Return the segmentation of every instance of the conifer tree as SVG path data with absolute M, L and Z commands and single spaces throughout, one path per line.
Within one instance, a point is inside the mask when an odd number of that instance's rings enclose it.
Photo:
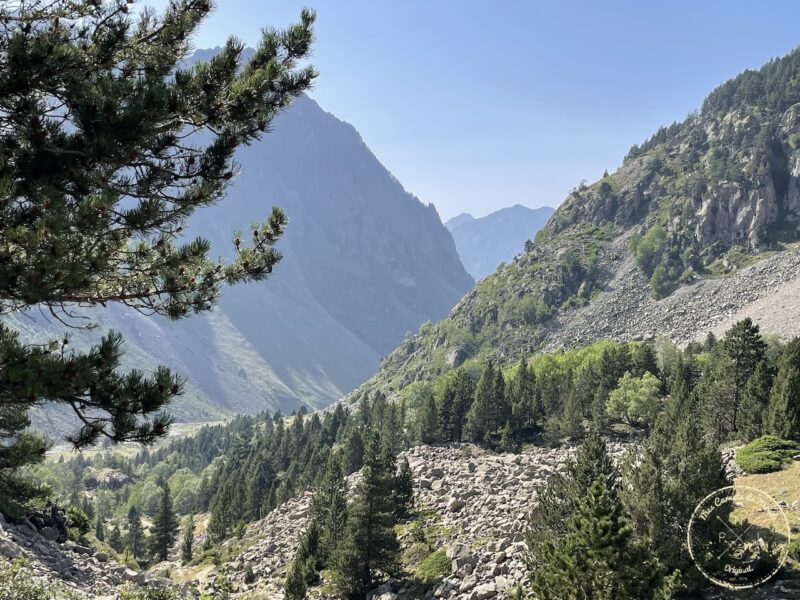
M 763 361 L 766 350 L 766 345 L 761 337 L 758 326 L 754 324 L 750 317 L 738 322 L 726 332 L 719 345 L 722 351 L 728 358 L 733 369 L 732 374 L 732 384 L 731 396 L 729 400 L 730 412 L 730 430 L 736 433 L 739 429 L 739 413 L 745 386 L 754 373 L 759 363 Z
M 88 0 L 53 2 L 36 1 L 4 3 L 0 12 L 0 313 L 6 315 L 38 307 L 65 325 L 86 325 L 96 313 L 80 313 L 83 307 L 119 304 L 176 319 L 212 308 L 223 285 L 266 279 L 281 257 L 274 247 L 288 220 L 277 207 L 248 239 L 236 236 L 233 262 L 217 262 L 206 239 L 179 240 L 185 222 L 197 209 L 220 201 L 235 172 L 232 157 L 238 147 L 257 141 L 279 111 L 311 86 L 315 71 L 297 66 L 311 51 L 313 12 L 302 11 L 300 23 L 282 31 L 266 30 L 249 62 L 242 61 L 243 44 L 232 37 L 213 60 L 184 68 L 193 34 L 212 9 L 211 0 L 177 0 L 161 14 L 131 10 L 130 1 Z M 59 403 L 77 416 L 82 426 L 67 439 L 78 448 L 102 439 L 148 443 L 165 434 L 172 419 L 162 410 L 183 388 L 183 380 L 162 366 L 149 376 L 138 371 L 118 372 L 123 346 L 119 333 L 109 332 L 87 351 L 71 350 L 66 336 L 41 346 L 24 344 L 6 320 L 0 329 L 0 504 L 15 507 L 42 492 L 41 487 L 20 478 L 18 468 L 41 459 L 46 448 L 43 439 L 25 432 L 30 408 L 45 402 Z
M 101 542 L 105 540 L 105 532 L 104 528 L 103 521 L 100 514 L 98 513 L 95 523 L 95 538 Z
M 181 542 L 181 559 L 183 564 L 187 564 L 191 562 L 193 557 L 194 535 L 194 521 L 192 515 L 186 517 L 183 527 L 183 534 Z
M 511 405 L 506 390 L 505 378 L 502 369 L 498 368 L 495 372 L 494 396 L 495 400 L 493 418 L 490 427 L 490 432 L 496 433 L 506 425 L 510 421 L 512 414 Z
M 785 439 L 800 439 L 800 338 L 795 338 L 785 346 L 778 360 L 778 371 L 771 391 L 769 404 L 765 414 L 764 432 Z
M 493 364 L 490 360 L 483 370 L 475 391 L 475 398 L 467 414 L 466 431 L 470 440 L 477 443 L 483 442 L 489 434 L 494 432 L 494 428 L 496 424 L 497 384 L 497 378 Z
M 343 537 L 347 520 L 347 484 L 344 478 L 340 462 L 337 455 L 332 455 L 329 459 L 321 482 L 316 491 L 312 501 L 311 518 L 318 523 L 320 528 L 319 557 L 320 561 L 325 564 Z
M 526 561 L 531 572 L 535 572 L 543 563 L 547 550 L 543 544 L 549 539 L 561 537 L 566 534 L 566 523 L 569 516 L 574 510 L 578 499 L 587 495 L 591 485 L 595 480 L 603 478 L 605 487 L 612 489 L 617 485 L 617 472 L 602 439 L 597 432 L 592 432 L 578 449 L 575 460 L 568 462 L 563 473 L 557 473 L 548 480 L 546 485 L 538 490 L 537 506 L 530 519 L 526 537 L 527 548 Z
M 668 571 L 681 571 L 683 587 L 691 594 L 706 582 L 694 568 L 685 543 L 685 528 L 698 502 L 708 494 L 728 484 L 722 464 L 722 459 L 718 446 L 704 435 L 693 402 L 675 397 L 657 420 L 650 434 L 637 450 L 632 451 L 625 462 L 624 477 L 627 485 L 623 487 L 621 495 L 637 537 L 648 543 Z
M 462 368 L 458 368 L 452 378 L 447 382 L 445 392 L 446 394 L 448 389 L 452 390 L 454 401 L 453 434 L 453 441 L 457 442 L 461 442 L 463 438 L 467 416 L 475 396 L 475 384 L 467 371 Z
M 440 431 L 437 407 L 432 393 L 428 392 L 424 397 L 420 408 L 417 417 L 418 439 L 425 444 L 433 444 L 439 441 L 439 431 Z
M 111 548 L 116 552 L 121 552 L 124 546 L 120 529 L 118 525 L 115 525 L 111 530 L 108 536 L 108 543 Z
M 529 367 L 526 359 L 521 359 L 514 377 L 509 387 L 509 398 L 511 406 L 511 427 L 513 440 L 520 441 L 526 431 L 534 427 L 539 416 L 538 411 L 538 404 L 536 396 L 536 380 L 534 371 Z
M 397 574 L 399 570 L 399 543 L 393 528 L 396 520 L 393 502 L 395 471 L 395 461 L 391 454 L 381 446 L 379 436 L 370 432 L 367 443 L 362 480 L 357 487 L 356 496 L 348 510 L 348 519 L 344 537 L 331 559 L 334 581 L 340 596 L 354 600 L 360 600 L 366 597 L 366 593 L 380 578 Z
M 136 561 L 144 555 L 145 547 L 145 539 L 144 532 L 139 511 L 135 506 L 131 506 L 127 515 L 128 523 L 128 528 L 125 543 L 126 547 Z
M 766 360 L 762 360 L 758 365 L 745 386 L 742 397 L 739 422 L 740 440 L 746 442 L 751 441 L 763 435 L 763 421 L 769 402 L 773 379 L 772 370 Z
M 663 568 L 645 545 L 633 538 L 631 529 L 625 521 L 621 505 L 613 492 L 603 486 L 601 480 L 594 480 L 586 496 L 577 502 L 574 512 L 569 516 L 565 525 L 566 533 L 564 537 L 547 540 L 544 545 L 546 549 L 540 568 L 532 573 L 531 586 L 534 596 L 541 600 L 658 600 L 668 597 L 672 581 L 665 579 Z
M 153 525 L 151 530 L 150 543 L 150 550 L 154 560 L 163 561 L 168 559 L 169 550 L 175 542 L 179 526 L 177 518 L 174 512 L 169 485 L 165 484 L 163 486 L 158 509 L 153 519 Z
M 400 467 L 394 482 L 394 496 L 395 516 L 400 517 L 407 515 L 413 503 L 413 476 L 408 459 L 404 458 L 400 463 Z
M 305 600 L 307 593 L 307 588 L 305 566 L 301 561 L 293 560 L 288 569 L 284 585 L 285 598 L 288 600 Z
M 455 420 L 455 389 L 450 385 L 446 385 L 443 391 L 441 400 L 438 407 L 438 424 L 440 441 L 449 442 L 455 441 L 455 431 L 456 427 Z
M 645 545 L 633 538 L 618 498 L 617 474 L 603 441 L 593 432 L 580 448 L 575 462 L 568 465 L 566 474 L 553 477 L 540 495 L 539 506 L 533 515 L 527 537 L 528 551 L 526 559 L 531 575 L 530 582 L 534 597 L 541 600 L 632 600 L 664 598 L 672 584 L 672 580 L 665 580 L 663 568 Z

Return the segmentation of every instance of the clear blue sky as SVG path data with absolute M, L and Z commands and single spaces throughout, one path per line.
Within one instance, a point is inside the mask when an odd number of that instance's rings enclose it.
M 423 202 L 434 202 L 444 220 L 466 210 L 478 216 L 518 202 L 529 206 L 556 205 L 584 178 L 591 181 L 616 168 L 631 145 L 647 138 L 661 125 L 684 118 L 718 84 L 747 68 L 753 68 L 800 45 L 800 2 L 783 0 L 760 3 L 749 0 L 702 0 L 581 2 L 397 0 L 217 0 L 217 10 L 199 32 L 196 47 L 219 46 L 230 33 L 255 45 L 262 25 L 282 26 L 294 21 L 303 5 L 318 10 L 317 37 L 313 61 L 321 73 L 312 96 L 328 111 L 353 124 L 384 165 Z M 150 0 L 145 3 L 162 8 L 166 0 Z

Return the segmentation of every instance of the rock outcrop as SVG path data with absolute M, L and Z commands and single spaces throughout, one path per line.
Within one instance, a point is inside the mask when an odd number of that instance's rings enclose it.
M 166 583 L 156 577 L 133 570 L 109 561 L 108 556 L 89 547 L 70 541 L 59 544 L 48 535 L 49 527 L 43 528 L 41 532 L 26 518 L 19 524 L 10 524 L 0 514 L 0 560 L 25 559 L 31 566 L 34 576 L 43 580 L 57 581 L 88 598 L 97 598 L 106 595 L 113 596 L 117 587 L 128 581 L 141 585 L 162 585 Z

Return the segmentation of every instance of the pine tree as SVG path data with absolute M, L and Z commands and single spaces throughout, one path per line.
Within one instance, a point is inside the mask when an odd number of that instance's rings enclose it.
M 108 536 L 108 543 L 111 548 L 116 552 L 121 552 L 124 546 L 120 529 L 118 525 L 115 525 L 111 530 Z
M 785 439 L 800 439 L 800 338 L 795 338 L 785 346 L 778 360 L 778 371 L 771 391 L 769 404 L 765 413 L 764 432 Z
M 0 120 L 4 137 L 0 143 L 0 293 L 4 314 L 39 307 L 66 324 L 97 313 L 80 313 L 81 307 L 120 304 L 175 319 L 212 309 L 223 285 L 266 279 L 281 257 L 273 246 L 288 222 L 282 210 L 274 209 L 264 224 L 254 227 L 252 240 L 236 239 L 236 258 L 227 264 L 216 260 L 207 240 L 179 241 L 184 223 L 196 210 L 221 200 L 234 173 L 233 154 L 238 147 L 258 141 L 277 113 L 308 88 L 316 75 L 312 68 L 297 66 L 310 52 L 314 14 L 303 10 L 300 23 L 284 31 L 266 30 L 250 61 L 242 64 L 243 45 L 232 37 L 213 60 L 186 68 L 181 65 L 190 50 L 190 40 L 213 7 L 207 0 L 188 0 L 174 4 L 161 15 L 130 9 L 130 2 L 79 0 L 72 2 L 24 2 L 3 5 L 0 38 Z M 0 341 L 0 504 L 14 508 L 43 492 L 41 486 L 21 479 L 17 468 L 40 460 L 47 446 L 41 438 L 24 432 L 29 409 L 45 402 L 59 403 L 76 414 L 83 425 L 67 439 L 79 448 L 103 439 L 149 443 L 164 435 L 172 420 L 162 409 L 184 389 L 182 380 L 162 366 L 149 377 L 138 371 L 119 373 L 122 348 L 121 335 L 111 331 L 87 351 L 71 350 L 67 336 L 44 345 L 24 344 L 8 324 L 1 324 Z
M 368 439 L 362 480 L 357 487 L 356 496 L 348 511 L 347 525 L 344 537 L 331 560 L 335 585 L 340 595 L 345 598 L 360 600 L 366 597 L 366 593 L 380 577 L 395 575 L 399 570 L 399 556 L 400 546 L 393 528 L 396 521 L 393 503 L 395 461 L 391 454 L 381 446 L 377 435 L 370 433 Z
M 407 515 L 413 503 L 414 494 L 413 491 L 413 476 L 408 459 L 404 458 L 400 463 L 400 468 L 394 480 L 394 496 L 395 516 L 400 517 Z
M 534 371 L 529 367 L 526 359 L 521 359 L 514 377 L 509 387 L 509 398 L 511 405 L 511 414 L 512 436 L 514 440 L 519 441 L 524 437 L 526 432 L 534 427 L 539 417 L 538 410 L 538 404 L 536 394 L 536 379 Z
M 447 389 L 452 389 L 454 400 L 453 441 L 457 442 L 461 442 L 464 434 L 467 416 L 475 396 L 475 384 L 467 371 L 462 368 L 458 368 L 453 377 L 446 385 L 445 393 L 447 393 Z
M 168 559 L 169 550 L 175 542 L 179 526 L 177 518 L 174 512 L 169 485 L 164 483 L 158 509 L 153 519 L 152 534 L 150 538 L 150 548 L 151 554 L 155 560 L 164 561 Z
M 623 516 L 622 507 L 615 494 L 596 479 L 592 484 L 586 496 L 580 499 L 565 525 L 566 533 L 563 538 L 547 540 L 544 545 L 547 550 L 541 565 L 531 576 L 531 588 L 535 597 L 541 600 L 655 600 L 665 598 L 674 583 L 664 578 L 664 569 L 646 546 L 632 537 L 632 533 Z
M 692 401 L 673 397 L 673 401 L 659 417 L 651 432 L 638 449 L 630 453 L 625 463 L 624 474 L 627 485 L 623 487 L 621 495 L 636 534 L 650 546 L 668 571 L 681 571 L 683 584 L 690 593 L 696 590 L 706 582 L 694 568 L 685 543 L 685 528 L 699 500 L 715 490 L 728 485 L 718 446 L 703 435 Z
M 733 379 L 732 392 L 729 402 L 730 408 L 730 427 L 732 432 L 737 432 L 739 427 L 739 413 L 743 392 L 748 381 L 754 373 L 758 365 L 765 358 L 766 346 L 761 337 L 758 326 L 754 324 L 749 317 L 736 323 L 732 328 L 728 330 L 719 344 L 721 349 L 729 359 L 733 369 L 732 375 Z
M 95 538 L 101 542 L 105 540 L 105 532 L 104 528 L 103 521 L 100 514 L 98 514 L 95 523 Z
M 287 574 L 284 585 L 285 598 L 288 600 L 305 600 L 307 593 L 307 589 L 305 567 L 304 563 L 294 559 L 287 570 Z
M 139 511 L 135 506 L 131 506 L 128 513 L 128 529 L 125 544 L 130 553 L 136 561 L 144 555 L 145 547 L 145 541 L 144 532 Z
M 475 393 L 475 398 L 467 414 L 466 427 L 466 432 L 470 440 L 477 443 L 484 442 L 489 434 L 494 432 L 494 428 L 496 424 L 496 403 L 497 379 L 493 364 L 489 360 L 481 375 Z
M 183 527 L 183 534 L 181 544 L 181 559 L 183 564 L 187 564 L 191 562 L 193 557 L 194 531 L 194 522 L 193 518 L 190 514 L 185 520 Z
M 455 422 L 455 390 L 451 385 L 446 385 L 438 408 L 438 424 L 440 441 L 449 442 L 455 441 L 455 431 L 456 427 Z
M 773 373 L 766 360 L 762 360 L 757 367 L 745 386 L 740 407 L 739 428 L 741 441 L 749 442 L 763 435 L 763 421 L 769 402 L 773 379 Z
M 664 579 L 664 570 L 645 545 L 634 539 L 618 498 L 617 472 L 600 437 L 593 432 L 580 448 L 575 462 L 568 464 L 566 474 L 553 477 L 540 495 L 538 508 L 533 514 L 526 538 L 528 547 L 526 561 L 531 574 L 530 581 L 534 597 L 541 600 L 631 600 L 664 598 L 672 581 Z
M 495 434 L 502 429 L 510 421 L 512 414 L 511 404 L 506 392 L 506 387 L 505 378 L 501 369 L 497 368 L 495 372 L 494 397 L 495 399 L 493 419 L 490 425 L 490 431 Z
M 417 417 L 418 439 L 424 444 L 433 444 L 439 442 L 439 433 L 440 429 L 436 404 L 432 393 L 427 393 L 423 399 L 422 404 L 419 410 Z
M 321 482 L 312 500 L 311 519 L 318 523 L 321 530 L 318 555 L 321 563 L 326 564 L 329 558 L 344 535 L 347 518 L 347 484 L 344 478 L 340 462 L 337 455 L 332 455 L 329 459 Z
M 617 484 L 617 471 L 602 439 L 597 432 L 592 432 L 578 449 L 575 460 L 567 462 L 565 470 L 552 476 L 544 487 L 538 490 L 536 510 L 532 513 L 526 535 L 527 550 L 526 561 L 530 571 L 534 572 L 543 564 L 548 550 L 544 545 L 549 539 L 563 537 L 566 533 L 566 523 L 569 516 L 574 510 L 578 499 L 587 495 L 591 484 L 598 479 L 603 479 L 605 486 L 612 490 Z

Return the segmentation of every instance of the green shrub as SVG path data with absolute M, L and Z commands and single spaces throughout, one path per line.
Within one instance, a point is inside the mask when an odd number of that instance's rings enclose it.
M 0 562 L 0 597 L 4 600 L 77 600 L 84 597 L 55 581 L 47 580 L 36 576 L 28 561 L 18 559 L 12 562 Z
M 786 462 L 790 461 L 794 455 L 800 453 L 800 443 L 781 439 L 774 436 L 768 435 L 755 440 L 738 450 L 736 454 L 736 461 L 747 473 L 766 473 L 780 470 Z
M 796 561 L 800 561 L 800 540 L 796 539 L 788 543 L 787 551 L 789 558 Z
M 120 600 L 180 600 L 186 597 L 175 589 L 154 587 L 143 587 L 135 585 L 131 583 L 127 583 L 118 590 L 120 595 Z
M 444 550 L 440 549 L 428 555 L 422 562 L 418 573 L 420 578 L 427 582 L 438 580 L 448 576 L 451 571 L 451 562 L 447 557 Z

